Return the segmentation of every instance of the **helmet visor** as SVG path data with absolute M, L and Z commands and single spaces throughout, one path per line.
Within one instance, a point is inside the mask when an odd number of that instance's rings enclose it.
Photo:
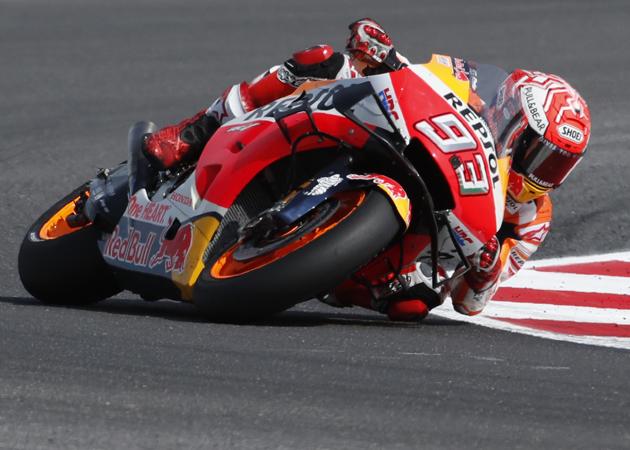
M 517 172 L 524 176 L 531 182 L 545 189 L 552 189 L 560 186 L 576 166 L 581 159 L 582 155 L 575 154 L 562 149 L 549 141 L 529 127 L 523 134 L 523 137 L 514 153 L 513 169 Z

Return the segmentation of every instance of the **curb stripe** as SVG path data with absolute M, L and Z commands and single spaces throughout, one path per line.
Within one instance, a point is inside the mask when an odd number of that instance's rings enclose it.
M 610 308 L 626 310 L 630 308 L 630 296 L 626 295 L 599 293 L 591 293 L 571 291 L 558 291 L 521 288 L 501 287 L 495 295 L 492 301 L 503 302 L 513 302 L 560 305 L 601 308 Z
M 536 271 L 580 274 L 589 275 L 615 276 L 622 277 L 630 277 L 630 265 L 628 262 L 618 261 L 611 261 L 609 262 L 597 262 L 560 266 L 555 266 L 539 267 L 535 268 Z
M 534 288 L 542 290 L 546 290 L 590 292 L 615 294 L 624 295 L 630 295 L 630 277 L 623 277 L 578 275 L 569 273 L 547 272 L 543 272 L 536 270 L 522 271 L 518 274 L 501 285 L 505 287 L 526 288 Z

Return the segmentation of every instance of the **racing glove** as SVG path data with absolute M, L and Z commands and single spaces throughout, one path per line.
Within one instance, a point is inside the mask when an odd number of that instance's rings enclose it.
M 461 278 L 454 280 L 450 287 L 451 296 L 454 309 L 459 312 L 466 315 L 474 315 L 480 313 L 494 294 L 498 288 L 502 267 L 500 256 L 501 246 L 498 239 L 495 235 L 478 251 L 468 258 L 472 268 Z
M 495 235 L 478 251 L 469 258 L 472 268 L 463 276 L 468 284 L 477 292 L 482 292 L 488 289 L 498 281 L 501 272 L 500 253 L 500 244 L 498 239 Z

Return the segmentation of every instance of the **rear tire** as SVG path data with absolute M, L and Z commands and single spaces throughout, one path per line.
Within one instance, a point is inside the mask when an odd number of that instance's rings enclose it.
M 334 288 L 348 276 L 387 247 L 401 229 L 401 223 L 391 204 L 379 190 L 368 191 L 362 202 L 344 218 L 322 234 L 295 250 L 258 268 L 228 277 L 214 277 L 213 272 L 218 260 L 228 254 L 229 250 L 209 262 L 201 274 L 194 288 L 194 301 L 209 318 L 216 320 L 243 321 L 256 319 L 282 311 Z M 282 237 L 283 246 L 289 246 L 293 243 Z M 295 242 L 301 238 L 296 236 Z
M 30 227 L 21 245 L 18 260 L 19 275 L 24 286 L 31 295 L 44 303 L 55 304 L 81 305 L 88 304 L 107 298 L 122 291 L 117 285 L 109 268 L 103 259 L 97 245 L 101 232 L 90 224 L 53 238 L 44 239 L 40 231 L 61 209 L 87 190 L 87 185 L 82 185 L 50 208 Z

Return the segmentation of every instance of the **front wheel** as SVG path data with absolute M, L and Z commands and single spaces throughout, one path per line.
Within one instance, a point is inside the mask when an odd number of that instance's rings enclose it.
M 210 261 L 200 276 L 194 288 L 194 302 L 211 318 L 222 320 L 250 320 L 278 312 L 330 290 L 388 246 L 401 229 L 401 224 L 391 204 L 379 190 L 342 192 L 320 205 L 289 228 L 260 238 L 251 237 L 242 239 Z
M 117 285 L 111 272 L 101 256 L 97 243 L 100 233 L 91 223 L 72 227 L 68 224 L 68 218 L 75 212 L 78 202 L 83 201 L 88 191 L 87 185 L 83 185 L 69 194 L 50 208 L 30 227 L 21 246 L 18 259 L 18 267 L 21 280 L 27 291 L 36 298 L 45 303 L 78 305 L 92 303 L 114 295 L 121 290 Z

